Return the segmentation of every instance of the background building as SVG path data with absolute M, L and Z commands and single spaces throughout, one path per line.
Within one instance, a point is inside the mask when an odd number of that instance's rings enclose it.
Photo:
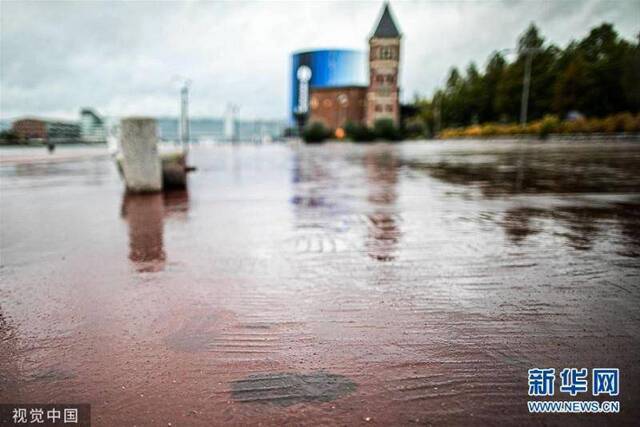
M 367 90 L 367 86 L 350 86 L 348 87 L 326 88 L 319 88 L 311 89 L 310 94 L 310 110 L 308 118 L 308 122 L 320 122 L 330 129 L 344 128 L 345 124 L 349 122 L 358 123 L 362 123 L 365 119 L 365 107 Z
M 19 119 L 13 122 L 11 130 L 18 138 L 26 140 L 33 139 L 45 140 L 47 137 L 47 126 L 45 120 L 33 118 L 22 118 L 24 119 Z
M 309 122 L 312 108 L 311 104 L 314 91 L 319 94 L 314 103 L 316 107 L 316 114 L 322 114 L 318 108 L 322 105 L 329 105 L 329 100 L 325 103 L 320 102 L 320 98 L 325 101 L 329 98 L 332 105 L 337 103 L 336 97 L 340 92 L 336 89 L 345 88 L 351 88 L 347 96 L 352 96 L 359 89 L 366 89 L 368 81 L 366 71 L 366 55 L 362 51 L 343 49 L 325 49 L 297 52 L 292 55 L 291 82 L 291 103 L 290 116 L 291 124 L 295 123 L 297 113 L 306 114 Z M 322 110 L 326 115 L 316 117 L 323 121 L 328 120 L 335 115 L 327 112 L 331 107 Z
M 385 4 L 384 10 L 377 26 L 369 41 L 369 87 L 367 93 L 366 118 L 366 125 L 371 126 L 379 119 L 391 119 L 395 126 L 399 125 L 400 116 L 399 97 L 399 87 L 398 82 L 399 78 L 400 44 L 401 36 L 390 12 L 389 5 Z
M 106 132 L 104 120 L 95 113 L 92 109 L 85 108 L 80 111 L 80 123 L 82 140 L 86 142 L 106 142 Z
M 63 142 L 78 141 L 81 135 L 80 126 L 76 123 L 54 120 L 50 120 L 38 118 L 24 118 L 13 121 L 12 130 L 20 139 L 29 140 L 39 140 L 55 142 Z
M 320 122 L 332 130 L 344 127 L 347 122 L 351 122 L 371 126 L 379 119 L 390 119 L 397 127 L 400 121 L 399 86 L 400 47 L 401 35 L 395 23 L 388 5 L 385 4 L 380 18 L 369 40 L 369 51 L 368 60 L 362 51 L 336 49 L 304 51 L 293 54 L 291 73 L 291 102 L 290 117 L 292 125 L 302 118 L 304 123 Z

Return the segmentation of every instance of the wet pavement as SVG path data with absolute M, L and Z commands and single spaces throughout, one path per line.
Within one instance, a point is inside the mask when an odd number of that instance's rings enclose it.
M 0 402 L 90 402 L 94 425 L 332 425 L 479 424 L 502 425 L 633 424 L 639 418 L 640 364 L 640 142 L 448 142 L 362 145 L 195 147 L 189 157 L 198 170 L 190 175 L 188 192 L 126 197 L 115 167 L 102 148 L 73 156 L 73 149 L 57 149 L 52 162 L 27 152 L 12 159 L 0 150 L 1 245 L 0 286 Z M 534 416 L 527 413 L 527 370 L 536 367 L 620 367 L 622 414 Z

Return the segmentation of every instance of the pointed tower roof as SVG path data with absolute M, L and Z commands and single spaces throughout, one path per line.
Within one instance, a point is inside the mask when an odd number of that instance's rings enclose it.
M 383 12 L 378 24 L 371 38 L 396 38 L 401 36 L 390 12 L 389 4 L 385 1 Z

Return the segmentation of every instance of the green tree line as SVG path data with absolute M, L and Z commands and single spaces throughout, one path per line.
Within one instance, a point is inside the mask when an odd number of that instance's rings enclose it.
M 535 120 L 552 113 L 562 119 L 572 112 L 577 112 L 587 117 L 602 117 L 621 112 L 639 113 L 640 109 L 640 33 L 634 43 L 621 38 L 611 24 L 602 23 L 581 40 L 571 42 L 563 49 L 546 42 L 535 25 L 531 24 L 518 40 L 515 60 L 508 62 L 508 52 L 493 52 L 482 72 L 472 61 L 463 74 L 456 68 L 451 69 L 445 87 L 437 90 L 431 99 L 417 99 L 416 104 L 420 112 L 420 120 L 432 130 L 466 126 L 479 123 L 510 123 L 519 122 L 526 56 L 532 53 L 530 92 L 528 107 L 528 120 Z

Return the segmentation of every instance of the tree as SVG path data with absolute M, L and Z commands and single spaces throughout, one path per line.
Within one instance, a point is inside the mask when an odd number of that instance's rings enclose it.
M 372 132 L 366 125 L 352 122 L 348 122 L 345 126 L 345 130 L 346 136 L 350 139 L 355 142 L 368 142 L 373 140 L 374 136 Z
M 400 139 L 400 136 L 398 130 L 391 119 L 377 119 L 374 124 L 374 133 L 377 138 L 384 140 L 391 141 L 395 141 Z
M 540 119 L 552 111 L 554 96 L 554 86 L 559 74 L 557 67 L 557 61 L 560 51 L 556 46 L 551 45 L 534 54 L 532 61 L 529 104 L 528 118 L 532 120 Z
M 602 116 L 626 109 L 627 105 L 623 89 L 621 77 L 623 73 L 625 55 L 629 49 L 628 43 L 619 40 L 618 35 L 611 24 L 605 23 L 591 30 L 588 36 L 579 43 L 578 50 L 583 56 L 586 62 L 586 74 L 587 86 L 583 102 L 584 112 L 589 115 Z
M 466 83 L 463 87 L 463 95 L 467 100 L 463 118 L 465 122 L 479 124 L 483 102 L 483 97 L 485 93 L 484 81 L 474 62 L 471 62 L 468 67 L 466 73 Z
M 322 142 L 328 138 L 331 133 L 329 129 L 320 122 L 313 122 L 305 127 L 302 133 L 303 138 L 305 142 L 310 143 L 318 143 Z
M 527 29 L 520 37 L 518 41 L 518 52 L 520 56 L 524 55 L 528 49 L 537 49 L 542 48 L 545 39 L 540 36 L 539 31 L 536 25 L 532 22 Z
M 10 130 L 4 130 L 0 132 L 0 144 L 16 144 L 20 142 L 20 138 L 14 131 Z
M 640 79 L 637 77 L 640 76 L 640 32 L 637 36 L 636 45 L 629 45 L 624 61 L 621 81 L 623 92 L 626 96 L 626 103 L 628 111 L 637 113 L 640 112 Z
M 587 64 L 582 54 L 576 50 L 574 46 L 567 49 L 563 54 L 560 60 L 558 76 L 554 84 L 554 97 L 552 105 L 553 111 L 560 117 L 566 117 L 567 113 L 574 110 L 579 111 L 585 111 L 585 106 L 583 102 L 583 97 L 588 88 L 588 78 L 586 72 Z
M 496 120 L 503 122 L 514 122 L 518 120 L 520 110 L 522 90 L 522 84 L 524 69 L 524 61 L 519 59 L 507 67 L 498 83 L 496 89 L 495 104 L 495 108 L 497 115 Z
M 444 96 L 446 100 L 441 106 L 441 111 L 443 124 L 447 126 L 459 126 L 467 123 L 464 119 L 465 112 L 464 111 L 467 101 L 464 96 L 464 87 L 465 83 L 457 68 L 453 67 L 450 72 Z
M 517 122 L 520 114 L 526 58 L 531 57 L 531 76 L 527 117 L 534 121 L 552 113 L 564 118 L 569 111 L 576 110 L 588 116 L 600 117 L 620 112 L 638 113 L 640 106 L 640 33 L 633 43 L 620 38 L 612 25 L 605 23 L 593 29 L 581 40 L 571 42 L 564 50 L 547 44 L 536 25 L 531 23 L 517 40 L 517 58 L 509 64 L 500 53 L 492 53 L 482 73 L 473 62 L 468 65 L 464 77 L 454 66 L 450 71 L 444 88 L 437 89 L 430 100 L 422 100 L 416 105 L 425 124 L 432 129 L 466 126 L 473 123 L 502 122 Z
M 499 117 L 498 111 L 496 107 L 496 100 L 498 84 L 503 79 L 506 66 L 506 62 L 503 56 L 499 52 L 493 54 L 489 60 L 486 69 L 483 79 L 483 84 L 484 88 L 482 96 L 482 103 L 480 121 L 485 122 L 497 121 Z

